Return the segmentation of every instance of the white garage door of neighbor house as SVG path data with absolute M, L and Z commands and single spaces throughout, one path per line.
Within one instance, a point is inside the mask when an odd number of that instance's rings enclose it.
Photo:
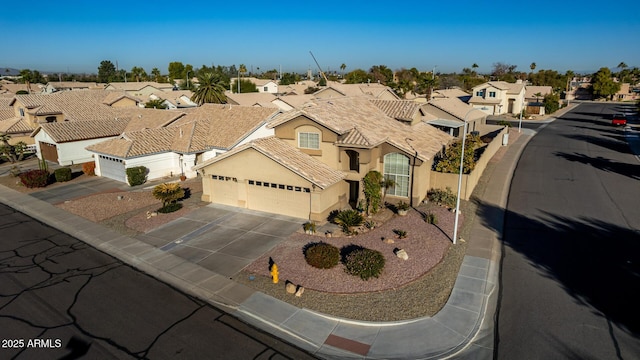
M 126 183 L 126 175 L 124 162 L 121 160 L 101 155 L 99 157 L 101 176 L 109 178 L 118 181 Z
M 256 181 L 249 181 L 247 187 L 247 206 L 249 209 L 274 213 L 305 219 L 309 217 L 310 205 L 310 192 L 308 188 L 279 184 L 268 183 Z

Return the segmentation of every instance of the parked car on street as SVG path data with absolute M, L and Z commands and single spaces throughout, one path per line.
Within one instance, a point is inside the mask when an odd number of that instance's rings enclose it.
M 626 125 L 627 123 L 626 116 L 623 114 L 614 114 L 612 118 L 612 125 L 617 125 L 615 126 L 622 125 Z

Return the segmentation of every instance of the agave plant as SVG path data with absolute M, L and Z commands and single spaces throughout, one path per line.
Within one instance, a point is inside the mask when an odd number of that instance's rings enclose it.
M 177 183 L 163 183 L 158 185 L 153 189 L 152 194 L 155 198 L 162 201 L 163 208 L 168 206 L 168 205 L 176 202 L 180 199 L 184 197 L 185 193 L 183 188 Z
M 336 224 L 340 225 L 345 233 L 350 234 L 353 227 L 361 226 L 364 221 L 364 217 L 356 210 L 351 209 L 349 210 L 345 210 L 341 211 L 335 216 L 334 221 Z

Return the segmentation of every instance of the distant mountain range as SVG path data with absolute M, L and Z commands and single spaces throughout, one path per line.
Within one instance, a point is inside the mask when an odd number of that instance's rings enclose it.
M 16 76 L 20 74 L 20 70 L 18 69 L 10 68 L 0 67 L 0 76 Z

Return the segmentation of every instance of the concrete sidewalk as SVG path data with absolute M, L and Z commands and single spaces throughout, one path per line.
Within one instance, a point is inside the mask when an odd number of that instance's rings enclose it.
M 458 358 L 493 359 L 494 315 L 496 306 L 500 251 L 499 235 L 490 228 L 500 229 L 504 218 L 504 210 L 482 217 L 474 216 L 467 251 L 450 298 L 444 308 L 435 316 L 397 322 L 367 322 L 336 318 L 293 306 L 233 281 L 225 276 L 149 244 L 120 234 L 111 229 L 66 212 L 32 196 L 0 186 L 0 201 L 32 217 L 59 229 L 157 278 L 213 304 L 245 321 L 322 358 L 375 359 L 427 359 Z M 533 133 L 524 129 L 517 141 L 505 148 L 505 155 L 485 173 L 486 186 L 476 196 L 481 202 L 505 209 L 512 174 L 521 152 Z

